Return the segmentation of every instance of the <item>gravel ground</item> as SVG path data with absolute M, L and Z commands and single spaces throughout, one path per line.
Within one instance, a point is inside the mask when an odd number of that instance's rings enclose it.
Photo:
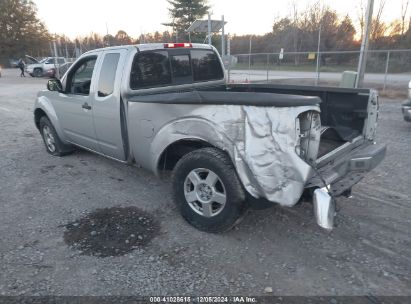
M 61 158 L 47 155 L 40 136 L 33 123 L 32 107 L 36 92 L 45 87 L 46 79 L 19 78 L 17 70 L 4 70 L 0 85 L 0 295 L 176 295 L 187 294 L 228 295 L 241 294 L 262 295 L 271 288 L 275 295 L 411 295 L 410 268 L 411 257 L 410 176 L 411 124 L 402 120 L 399 100 L 382 100 L 378 140 L 388 144 L 389 150 L 385 161 L 353 189 L 353 199 L 340 198 L 339 205 L 341 209 L 336 219 L 337 227 L 330 233 L 321 230 L 315 223 L 311 203 L 304 202 L 291 209 L 276 207 L 261 211 L 252 211 L 236 229 L 224 234 L 216 235 L 200 232 L 188 225 L 179 215 L 171 200 L 169 180 L 157 180 L 151 173 L 83 151 Z M 75 226 L 87 227 L 83 240 L 100 233 L 102 226 L 92 230 L 85 221 L 97 218 L 102 210 L 117 210 L 121 214 L 128 210 L 139 212 L 155 227 L 148 242 L 131 241 L 134 250 L 123 250 L 117 255 L 105 257 L 93 254 L 66 237 Z M 136 225 L 136 235 L 144 225 L 125 220 L 123 225 Z M 127 233 L 133 232 L 133 227 L 127 227 Z

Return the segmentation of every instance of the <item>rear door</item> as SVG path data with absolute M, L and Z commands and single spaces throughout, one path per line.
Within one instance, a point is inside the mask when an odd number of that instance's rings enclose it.
M 126 49 L 107 50 L 103 54 L 102 62 L 97 78 L 97 86 L 94 98 L 94 104 L 93 115 L 96 134 L 100 150 L 105 155 L 120 160 L 126 160 L 127 156 L 126 145 L 125 145 L 127 134 L 125 123 L 125 116 L 126 110 L 122 103 L 120 91 L 123 72 L 127 51 Z

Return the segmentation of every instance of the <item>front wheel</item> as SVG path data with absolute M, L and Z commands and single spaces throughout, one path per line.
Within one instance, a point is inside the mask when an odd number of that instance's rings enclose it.
M 218 233 L 227 231 L 234 227 L 244 216 L 248 208 L 243 188 L 232 163 L 230 159 L 223 151 L 213 148 L 203 148 L 189 153 L 182 157 L 177 164 L 174 170 L 173 177 L 173 188 L 174 200 L 185 220 L 198 229 L 208 232 L 214 233 Z
M 73 151 L 72 147 L 68 145 L 63 144 L 49 119 L 45 116 L 40 118 L 39 127 L 40 125 L 40 131 L 48 153 L 54 156 L 62 156 L 67 154 Z

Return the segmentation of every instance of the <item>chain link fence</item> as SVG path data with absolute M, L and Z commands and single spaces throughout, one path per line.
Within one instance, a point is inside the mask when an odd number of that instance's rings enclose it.
M 242 54 L 232 55 L 229 59 L 225 61 L 228 72 L 228 76 L 229 82 L 258 82 L 290 84 L 322 85 L 333 86 L 340 86 L 343 71 L 357 71 L 358 63 L 360 51 L 340 51 L 338 52 L 291 52 L 275 53 L 253 54 Z M 383 92 L 388 92 L 402 94 L 406 94 L 408 87 L 408 83 L 411 79 L 411 50 L 369 50 L 367 56 L 367 64 L 364 83 L 364 87 L 368 87 L 375 88 Z
M 360 55 L 360 51 L 343 51 L 315 52 L 296 52 L 239 54 L 223 57 L 228 73 L 228 81 L 232 83 L 244 83 L 251 82 L 308 85 L 340 86 L 343 72 L 348 71 L 356 72 Z M 369 50 L 367 56 L 367 63 L 363 86 L 377 89 L 384 94 L 395 97 L 401 97 L 406 95 L 408 91 L 408 83 L 411 79 L 411 49 L 403 50 Z M 92 49 L 105 46 L 91 43 L 55 43 L 58 56 L 67 58 L 69 62 L 72 62 L 83 53 Z M 50 49 L 36 54 L 28 54 L 38 58 L 55 55 L 53 42 L 50 42 Z

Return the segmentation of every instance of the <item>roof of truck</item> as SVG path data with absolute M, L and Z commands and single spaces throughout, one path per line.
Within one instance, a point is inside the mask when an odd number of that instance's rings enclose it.
M 146 44 L 125 45 L 117 46 L 113 46 L 102 48 L 91 50 L 85 53 L 91 53 L 96 51 L 107 50 L 127 49 L 136 48 L 141 51 L 152 50 L 162 49 L 179 48 L 193 48 L 208 49 L 212 49 L 214 48 L 210 45 L 206 44 L 192 43 L 150 43 Z

